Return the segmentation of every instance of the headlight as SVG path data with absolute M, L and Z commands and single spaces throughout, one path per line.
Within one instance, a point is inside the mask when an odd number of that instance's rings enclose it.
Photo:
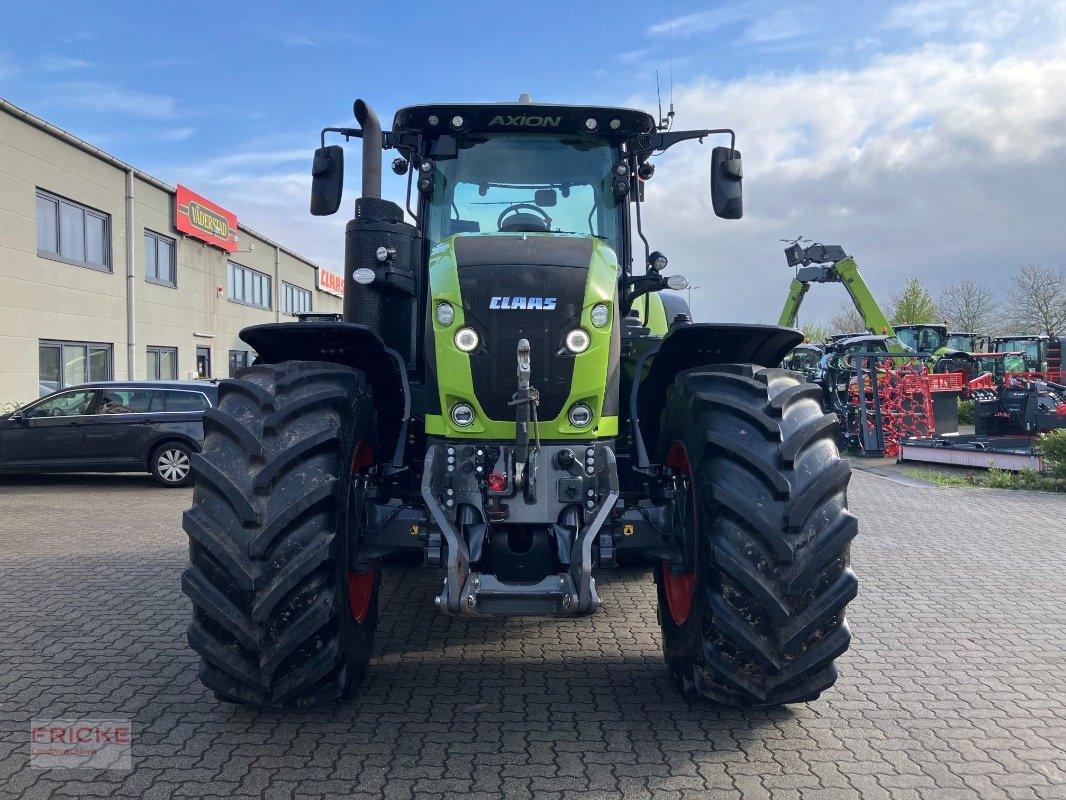
M 479 337 L 477 333 L 474 329 L 467 327 L 463 327 L 458 330 L 454 337 L 455 346 L 462 351 L 467 353 L 471 352 L 477 348 L 479 344 Z
M 590 424 L 593 415 L 591 410 L 586 404 L 578 403 L 570 407 L 568 414 L 568 418 L 571 425 L 578 428 L 583 428 Z
M 452 305 L 446 301 L 438 303 L 436 307 L 436 319 L 439 325 L 447 327 L 454 321 L 454 309 Z
M 593 325 L 598 328 L 604 327 L 607 323 L 609 319 L 609 308 L 604 304 L 600 303 L 595 305 L 592 309 L 590 315 Z
M 591 342 L 589 334 L 582 329 L 578 328 L 571 331 L 566 335 L 565 344 L 569 351 L 576 354 L 581 353 L 587 350 Z
M 451 410 L 451 419 L 454 424 L 459 427 L 466 427 L 472 424 L 475 415 L 474 410 L 469 404 L 463 403 L 456 403 Z

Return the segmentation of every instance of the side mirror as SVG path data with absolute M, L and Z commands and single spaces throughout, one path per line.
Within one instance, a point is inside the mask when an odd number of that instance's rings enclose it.
M 343 149 L 339 144 L 319 148 L 315 150 L 312 168 L 312 185 L 310 211 L 312 215 L 319 216 L 333 215 L 339 208 L 343 189 Z
M 743 169 L 740 151 L 722 146 L 713 148 L 710 181 L 713 207 L 715 215 L 724 219 L 740 219 L 743 215 L 742 188 Z

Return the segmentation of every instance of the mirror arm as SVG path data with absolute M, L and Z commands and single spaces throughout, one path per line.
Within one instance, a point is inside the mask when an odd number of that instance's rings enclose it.
M 709 129 L 685 131 L 668 132 L 652 134 L 646 139 L 650 141 L 648 146 L 640 147 L 638 151 L 641 156 L 649 155 L 654 152 L 661 152 L 680 142 L 694 139 L 698 139 L 702 143 L 703 138 L 714 135 L 728 134 L 730 138 L 730 148 L 731 152 L 735 150 L 735 132 L 731 129 L 724 128 L 722 129 Z
M 362 139 L 362 130 L 358 129 L 330 127 L 322 128 L 320 135 L 321 148 L 325 148 L 325 136 L 327 132 L 339 133 L 344 136 L 346 141 L 353 137 Z
M 622 316 L 628 315 L 637 299 L 652 292 L 659 291 L 666 288 L 665 278 L 658 273 L 650 272 L 645 275 L 631 278 L 625 283 L 623 295 L 624 299 Z

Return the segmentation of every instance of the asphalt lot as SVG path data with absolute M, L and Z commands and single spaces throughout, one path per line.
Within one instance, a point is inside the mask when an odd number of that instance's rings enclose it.
M 583 621 L 468 621 L 445 618 L 432 604 L 439 578 L 428 572 L 394 569 L 386 578 L 376 654 L 358 700 L 325 711 L 287 715 L 240 710 L 217 702 L 196 680 L 196 661 L 184 642 L 189 606 L 178 585 L 187 550 L 179 519 L 191 496 L 190 490 L 162 490 L 140 475 L 23 479 L 0 484 L 0 797 L 256 797 L 759 798 L 817 800 L 824 798 L 1066 798 L 1066 497 L 1024 492 L 919 488 L 856 472 L 850 499 L 862 525 L 852 556 L 862 587 L 848 614 L 855 638 L 836 687 L 815 703 L 772 711 L 743 712 L 682 700 L 662 664 L 650 575 L 634 570 L 599 579 L 605 608 Z M 28 758 L 30 718 L 132 717 L 133 771 L 32 770 Z

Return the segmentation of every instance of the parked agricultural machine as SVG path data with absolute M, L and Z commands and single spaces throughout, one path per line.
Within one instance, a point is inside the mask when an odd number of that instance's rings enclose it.
M 354 693 L 370 659 L 378 611 L 408 585 L 381 592 L 381 559 L 411 553 L 438 574 L 435 606 L 448 615 L 590 616 L 602 605 L 594 574 L 627 554 L 653 560 L 665 662 L 683 691 L 732 706 L 768 706 L 812 700 L 836 681 L 835 658 L 849 646 L 845 607 L 857 591 L 847 554 L 858 527 L 845 506 L 850 469 L 834 443 L 837 421 L 821 409 L 819 389 L 777 365 L 803 337 L 781 326 L 692 323 L 682 298 L 659 293 L 685 286 L 641 230 L 642 185 L 655 173 L 650 157 L 687 140 L 727 137 L 710 155 L 712 210 L 724 220 L 742 216 L 742 165 L 730 130 L 662 131 L 652 115 L 631 109 L 534 104 L 525 97 L 516 104 L 437 104 L 402 108 L 384 133 L 368 104 L 355 102 L 356 128 L 326 128 L 313 162 L 312 214 L 333 214 L 341 204 L 344 148 L 324 143 L 327 132 L 362 139 L 362 194 L 346 227 L 344 320 L 256 325 L 240 335 L 260 355 L 256 365 L 219 384 L 219 407 L 205 413 L 205 450 L 195 459 L 193 506 L 185 515 L 191 562 L 182 584 L 194 607 L 188 641 L 201 657 L 200 678 L 221 700 L 283 709 L 328 702 Z M 397 151 L 392 170 L 407 177 L 406 208 L 380 197 L 382 149 Z

